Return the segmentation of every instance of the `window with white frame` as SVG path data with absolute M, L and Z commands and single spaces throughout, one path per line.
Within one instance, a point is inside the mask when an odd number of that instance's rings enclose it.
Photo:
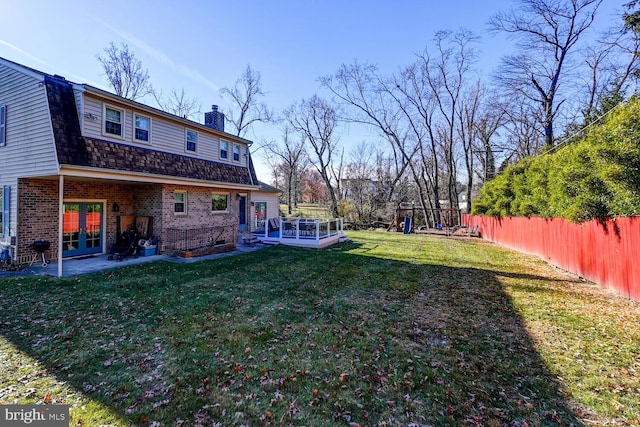
M 174 214 L 187 214 L 187 191 L 174 191 Z
M 4 186 L 0 188 L 0 236 L 6 237 L 10 235 L 10 198 L 11 186 Z
M 7 109 L 6 105 L 0 105 L 0 146 L 5 146 L 6 144 L 6 109 Z
M 223 159 L 227 159 L 228 157 L 228 142 L 226 141 L 220 141 L 220 158 Z
M 134 114 L 134 140 L 137 141 L 149 143 L 150 141 L 151 118 L 137 114 Z
M 234 145 L 233 148 L 233 160 L 236 161 L 240 161 L 240 146 L 238 145 Z
M 221 193 L 212 193 L 212 212 L 227 212 L 228 210 L 229 198 L 229 194 Z
M 3 189 L 4 188 L 0 187 L 0 236 L 4 236 L 4 219 L 5 219 L 3 215 L 4 211 L 4 203 L 3 205 L 4 199 Z
M 188 152 L 197 152 L 198 134 L 196 131 L 191 130 L 187 129 L 186 132 L 186 137 L 185 135 L 186 141 L 185 150 Z
M 123 137 L 124 110 L 117 108 L 105 105 L 104 110 L 104 126 L 103 130 L 105 135 L 117 136 L 118 137 Z

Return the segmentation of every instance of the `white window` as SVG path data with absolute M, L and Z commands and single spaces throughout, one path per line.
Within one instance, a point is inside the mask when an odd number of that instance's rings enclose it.
M 226 141 L 220 141 L 220 158 L 223 159 L 227 159 L 228 157 L 228 142 Z
M 4 236 L 4 215 L 3 217 L 4 211 L 4 204 L 3 206 L 4 198 L 3 190 L 0 186 L 0 236 Z
M 6 105 L 0 105 L 0 146 L 5 146 L 6 144 Z
M 240 161 L 240 146 L 238 145 L 234 145 L 233 148 L 233 160 L 237 162 Z
M 123 136 L 124 110 L 117 108 L 105 105 L 104 110 L 104 124 L 103 131 L 105 135 L 116 136 L 122 138 Z
M 147 117 L 136 114 L 134 114 L 134 140 L 137 141 L 149 143 L 150 139 L 151 119 Z
M 187 195 L 186 191 L 174 191 L 174 214 L 187 214 Z
M 5 237 L 10 235 L 10 208 L 10 198 L 11 186 L 0 187 L 0 236 L 5 236 Z
M 228 210 L 229 194 L 213 193 L 212 196 L 212 212 L 227 212 Z
M 198 133 L 195 131 L 187 129 L 186 132 L 186 141 L 185 150 L 188 152 L 197 152 Z

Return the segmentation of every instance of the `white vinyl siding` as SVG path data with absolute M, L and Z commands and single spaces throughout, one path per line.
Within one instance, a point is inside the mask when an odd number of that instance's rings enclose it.
M 46 91 L 43 81 L 43 77 L 13 64 L 5 63 L 0 58 L 0 103 L 7 106 L 6 111 L 6 126 L 5 131 L 6 145 L 0 148 L 0 154 L 2 158 L 2 170 L 0 174 L 0 186 L 10 186 L 9 217 L 5 219 L 11 226 L 11 235 L 14 235 L 17 222 L 17 197 L 18 179 L 27 176 L 39 176 L 54 175 L 58 173 L 57 161 Z
M 144 144 L 134 140 L 134 115 L 138 114 L 151 118 L 151 125 L 150 140 L 155 150 L 181 155 L 185 155 L 185 128 L 193 129 L 198 132 L 198 140 L 197 153 L 188 152 L 187 154 L 204 160 L 219 161 L 220 137 L 196 126 L 192 128 L 177 120 L 175 122 L 163 116 L 154 114 L 148 111 L 143 111 L 129 108 L 117 103 L 116 107 L 125 109 L 124 120 L 124 141 L 133 145 Z M 80 116 L 83 126 L 83 135 L 100 139 L 123 142 L 123 139 L 102 134 L 103 102 L 93 95 L 84 92 L 83 110 Z M 241 148 L 241 153 L 245 152 L 246 144 L 238 144 Z M 246 163 L 241 155 L 242 166 Z
M 254 191 L 255 192 L 251 192 L 249 201 L 254 204 L 257 202 L 266 202 L 267 206 L 266 210 L 267 216 L 266 220 L 273 218 L 278 218 L 280 215 L 279 193 L 258 192 Z M 249 225 L 252 232 L 255 225 L 253 220 L 250 215 L 249 220 Z M 254 206 L 251 206 L 251 215 L 253 215 Z

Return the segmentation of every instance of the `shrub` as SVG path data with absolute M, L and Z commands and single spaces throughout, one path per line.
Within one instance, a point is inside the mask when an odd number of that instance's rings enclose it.
M 632 99 L 628 105 L 619 108 L 610 115 L 603 125 L 590 131 L 584 140 L 561 149 L 557 153 L 528 158 L 505 169 L 503 173 L 485 185 L 474 203 L 473 214 L 498 216 L 527 216 L 562 217 L 574 222 L 581 222 L 593 219 L 602 220 L 616 216 L 640 215 L 640 100 Z

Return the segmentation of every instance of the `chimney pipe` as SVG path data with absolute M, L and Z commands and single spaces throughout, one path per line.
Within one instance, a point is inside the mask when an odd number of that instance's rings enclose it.
M 219 106 L 215 104 L 211 106 L 212 111 L 205 113 L 205 125 L 212 128 L 217 130 L 224 131 L 224 120 L 225 118 L 223 113 L 218 110 Z

